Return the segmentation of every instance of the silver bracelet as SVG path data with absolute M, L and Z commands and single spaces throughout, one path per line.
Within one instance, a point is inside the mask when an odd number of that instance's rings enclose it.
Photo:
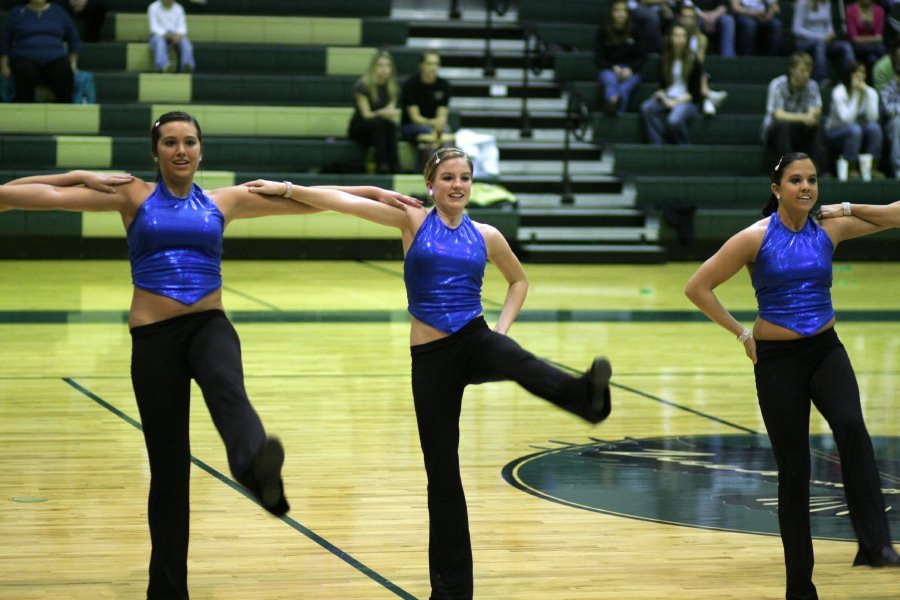
M 289 199 L 292 197 L 292 193 L 293 185 L 290 181 L 285 180 L 284 183 L 286 187 L 286 189 L 283 195 L 283 197 Z
M 841 203 L 843 216 L 851 216 L 851 203 L 849 202 L 843 202 Z
M 737 337 L 736 335 L 736 340 L 742 343 L 746 342 L 752 335 L 751 329 L 745 327 L 741 333 Z

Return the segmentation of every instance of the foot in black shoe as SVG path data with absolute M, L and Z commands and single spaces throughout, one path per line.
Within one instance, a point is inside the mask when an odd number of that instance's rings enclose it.
M 874 568 L 893 567 L 900 567 L 900 556 L 889 543 L 871 556 L 870 558 L 864 550 L 860 548 L 853 562 L 853 566 L 869 566 Z
M 591 405 L 586 418 L 591 422 L 595 424 L 605 420 L 609 415 L 611 411 L 611 395 L 609 387 L 609 383 L 612 372 L 611 364 L 607 358 L 603 357 L 598 357 L 593 361 L 592 365 L 587 374 L 591 396 Z
M 255 491 L 262 506 L 268 511 L 277 516 L 283 515 L 289 510 L 289 506 L 284 496 L 281 472 L 285 454 L 282 444 L 277 438 L 268 437 L 254 460 L 254 475 L 257 487 Z

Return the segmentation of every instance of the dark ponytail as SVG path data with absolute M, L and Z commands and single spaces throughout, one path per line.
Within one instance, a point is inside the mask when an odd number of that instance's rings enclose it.
M 792 163 L 801 160 L 808 160 L 812 161 L 815 167 L 815 163 L 810 156 L 802 152 L 792 152 L 782 156 L 770 174 L 771 182 L 775 184 L 780 185 L 785 169 Z M 762 217 L 767 217 L 778 210 L 778 199 L 773 192 L 771 193 L 768 201 L 763 208 L 761 213 Z

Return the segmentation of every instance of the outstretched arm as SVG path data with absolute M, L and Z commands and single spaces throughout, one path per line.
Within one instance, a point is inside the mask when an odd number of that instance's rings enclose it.
M 0 185 L 0 206 L 25 210 L 62 210 L 84 212 L 118 211 L 123 214 L 129 205 L 128 186 L 116 187 L 114 193 L 103 192 L 83 187 L 61 187 L 37 183 L 20 183 Z
M 752 226 L 731 237 L 719 250 L 702 265 L 689 280 L 685 289 L 685 294 L 704 314 L 737 337 L 742 338 L 747 356 L 756 364 L 756 350 L 754 338 L 747 333 L 747 328 L 734 317 L 721 303 L 715 294 L 714 289 L 731 278 L 743 267 L 754 260 L 761 243 L 761 235 L 756 226 Z
M 65 173 L 29 176 L 9 181 L 6 185 L 16 185 L 32 183 L 41 183 L 61 187 L 68 187 L 82 185 L 95 190 L 110 193 L 115 192 L 117 186 L 132 182 L 135 178 L 129 174 L 107 174 L 81 170 L 76 170 Z
M 331 189 L 341 191 L 356 196 L 369 199 L 400 208 L 405 205 L 412 206 L 417 208 L 422 206 L 422 202 L 410 196 L 393 191 L 373 186 L 313 186 L 311 187 L 322 189 Z
M 419 210 L 402 203 L 397 207 L 348 193 L 339 189 L 323 187 L 307 187 L 280 182 L 258 180 L 244 184 L 250 192 L 270 196 L 287 196 L 296 202 L 313 207 L 318 210 L 329 210 L 349 214 L 383 225 L 404 229 L 409 225 L 405 209 Z
M 497 333 L 506 334 L 517 317 L 525 300 L 529 284 L 525 271 L 504 237 L 495 227 L 484 224 L 477 224 L 478 228 L 485 240 L 489 259 L 497 268 L 509 284 L 503 307 L 494 328 Z
M 887 205 L 875 205 L 847 203 L 823 206 L 821 209 L 820 218 L 824 219 L 848 216 L 853 216 L 878 226 L 886 227 L 900 227 L 900 200 Z

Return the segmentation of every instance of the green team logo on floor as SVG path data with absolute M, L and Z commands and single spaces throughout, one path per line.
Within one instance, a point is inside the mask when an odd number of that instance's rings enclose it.
M 760 435 L 709 435 L 603 441 L 583 445 L 554 443 L 554 447 L 518 459 L 503 467 L 504 478 L 515 487 L 542 498 L 578 508 L 650 521 L 703 528 L 778 535 L 777 508 L 777 470 L 768 437 Z M 812 435 L 810 440 L 812 465 L 810 510 L 813 535 L 818 538 L 855 540 L 847 509 L 836 445 L 831 435 Z M 900 437 L 873 437 L 888 517 L 893 532 L 900 532 Z

